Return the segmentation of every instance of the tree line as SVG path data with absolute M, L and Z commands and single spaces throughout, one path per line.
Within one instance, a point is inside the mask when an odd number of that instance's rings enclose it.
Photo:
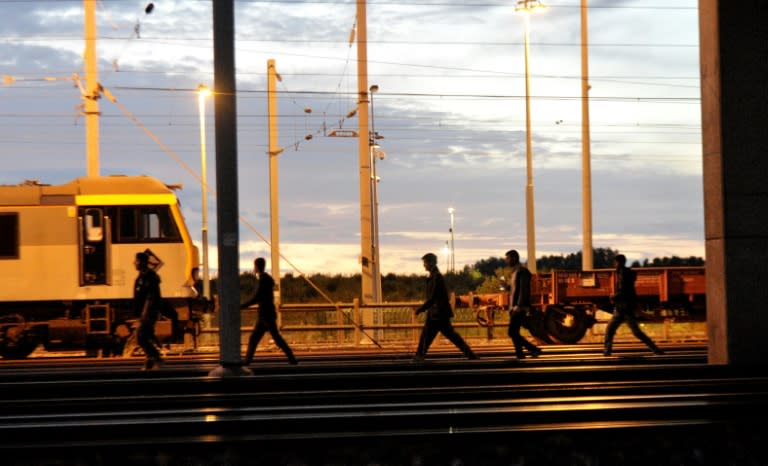
M 281 298 L 284 303 L 318 303 L 327 302 L 326 296 L 333 302 L 350 302 L 360 297 L 361 275 L 323 274 L 313 274 L 306 277 L 298 276 L 289 273 L 281 277 Z M 500 290 L 501 278 L 505 273 L 505 262 L 503 257 L 490 257 L 478 261 L 455 272 L 443 273 L 448 289 L 458 295 L 473 293 L 495 293 Z M 382 294 L 385 302 L 409 302 L 424 300 L 425 274 L 409 274 L 398 275 L 390 273 L 382 276 Z M 581 270 L 582 251 L 563 255 L 542 256 L 536 260 L 537 270 L 543 274 L 555 270 Z M 634 261 L 630 266 L 637 267 L 701 266 L 705 263 L 704 258 L 692 256 L 685 258 L 674 256 Z M 593 262 L 595 269 L 612 268 L 613 259 L 619 251 L 608 248 L 595 248 Z M 245 272 L 240 275 L 241 301 L 246 299 L 255 292 L 257 281 L 252 272 Z M 211 282 L 212 290 L 216 289 L 215 280 Z

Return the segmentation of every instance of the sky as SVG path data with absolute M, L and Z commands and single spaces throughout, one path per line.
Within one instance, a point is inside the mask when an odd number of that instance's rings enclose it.
M 455 269 L 517 248 L 526 262 L 526 143 L 524 21 L 513 0 L 367 0 L 368 84 L 380 86 L 373 99 L 373 126 L 386 157 L 377 161 L 381 273 L 423 273 L 420 256 L 433 251 L 445 271 L 452 209 Z M 266 81 L 267 60 L 274 59 L 282 80 L 278 83 L 279 195 L 281 273 L 359 273 L 360 227 L 358 139 L 331 136 L 333 130 L 358 130 L 357 117 L 348 115 L 357 107 L 357 43 L 349 42 L 357 14 L 354 0 L 235 1 L 238 170 L 241 270 L 250 270 L 254 256 L 269 256 L 269 186 Z M 705 257 L 697 0 L 589 0 L 588 19 L 593 247 L 617 249 L 632 261 L 664 256 Z M 117 100 L 100 99 L 100 174 L 147 175 L 184 186 L 178 193 L 189 231 L 199 246 L 202 210 L 200 126 L 196 90 L 199 84 L 214 87 L 211 0 L 158 0 L 148 15 L 143 0 L 102 0 L 97 2 L 99 81 Z M 83 1 L 0 0 L 0 184 L 16 184 L 28 179 L 56 185 L 86 175 L 85 128 L 76 76 L 83 76 Z M 530 16 L 529 51 L 530 114 L 537 256 L 569 254 L 582 249 L 582 149 L 580 23 L 580 0 L 550 0 L 545 11 Z M 209 189 L 215 192 L 214 102 L 209 99 L 205 114 Z M 212 269 L 216 268 L 216 199 L 208 199 Z

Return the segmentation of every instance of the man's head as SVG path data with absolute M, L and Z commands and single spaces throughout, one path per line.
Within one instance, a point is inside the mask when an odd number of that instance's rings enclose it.
M 431 253 L 426 253 L 422 258 L 423 263 L 424 267 L 426 270 L 430 270 L 435 267 L 436 267 L 437 263 L 437 257 L 435 254 Z
M 512 267 L 516 266 L 519 262 L 519 252 L 513 249 L 508 251 L 505 254 L 505 260 L 507 264 L 508 265 Z
M 625 255 L 621 254 L 619 254 L 614 257 L 614 265 L 618 267 L 623 267 L 626 263 L 626 259 Z
M 137 270 L 147 269 L 149 262 L 149 255 L 144 252 L 138 252 L 135 256 L 134 264 Z
M 255 270 L 259 272 L 259 273 L 264 272 L 266 263 L 265 259 L 263 257 L 259 257 L 254 260 L 254 264 Z

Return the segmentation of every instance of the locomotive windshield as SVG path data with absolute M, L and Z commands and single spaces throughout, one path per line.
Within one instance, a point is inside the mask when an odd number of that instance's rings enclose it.
M 163 205 L 157 206 L 124 206 L 116 207 L 113 216 L 115 223 L 113 243 L 126 243 L 139 242 L 143 243 L 160 242 L 181 242 L 182 240 L 179 230 L 170 211 L 170 206 Z

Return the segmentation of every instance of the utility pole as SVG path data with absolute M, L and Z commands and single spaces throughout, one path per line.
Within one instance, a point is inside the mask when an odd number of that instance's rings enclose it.
M 526 214 L 527 236 L 527 266 L 531 273 L 537 273 L 536 263 L 534 199 L 533 165 L 530 104 L 530 82 L 529 59 L 529 14 L 525 13 L 525 20 L 524 39 L 525 73 L 525 102 L 526 124 Z
M 371 191 L 370 187 L 372 171 L 371 171 L 368 111 L 369 100 L 368 96 L 367 49 L 366 0 L 357 0 L 357 22 L 358 103 L 357 107 L 359 130 L 358 134 L 359 148 L 359 184 L 360 206 L 361 248 L 361 288 L 363 304 L 379 303 L 381 298 L 378 293 L 380 278 L 376 272 L 378 266 L 375 262 L 376 255 L 373 247 L 371 210 L 372 206 Z
M 198 98 L 199 116 L 200 132 L 202 196 L 201 204 L 202 214 L 202 223 L 201 234 L 203 253 L 202 263 L 203 267 L 203 297 L 210 300 L 209 251 L 208 232 L 209 228 L 208 223 L 208 206 L 207 202 L 208 194 L 207 171 L 207 156 L 206 135 L 205 118 L 206 114 L 205 109 L 205 102 L 211 93 L 210 89 L 206 86 L 202 84 L 198 86 Z
M 86 86 L 83 95 L 84 106 L 83 113 L 85 115 L 86 131 L 87 176 L 96 177 L 100 175 L 99 158 L 99 109 L 98 100 L 100 96 L 98 78 L 96 47 L 97 31 L 95 14 L 96 0 L 84 0 L 85 24 L 84 32 L 86 45 L 84 57 L 85 63 Z
M 274 291 L 275 302 L 279 307 L 281 294 L 280 285 L 280 258 L 279 235 L 279 196 L 278 157 L 283 150 L 278 145 L 277 114 L 277 81 L 281 81 L 281 77 L 276 71 L 274 58 L 267 61 L 268 83 L 268 94 L 269 146 L 270 200 L 270 219 L 271 265 L 272 275 L 275 281 L 276 287 Z
M 582 104 L 582 195 L 583 234 L 582 265 L 582 271 L 593 270 L 592 218 L 591 181 L 590 125 L 589 108 L 588 56 L 588 44 L 587 40 L 588 32 L 588 13 L 587 0 L 581 0 L 581 44 Z

